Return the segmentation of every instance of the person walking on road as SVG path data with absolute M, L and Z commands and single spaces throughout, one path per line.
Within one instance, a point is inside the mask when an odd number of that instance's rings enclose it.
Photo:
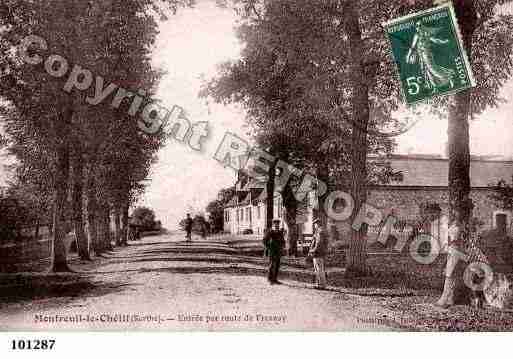
M 206 220 L 202 217 L 201 220 L 201 236 L 203 240 L 205 240 L 207 236 L 207 226 L 208 224 Z
M 193 221 L 189 213 L 187 213 L 185 221 L 186 240 L 189 241 L 193 240 L 192 239 L 191 232 L 192 234 Z
M 313 258 L 313 262 L 316 279 L 316 289 L 325 289 L 327 284 L 325 268 L 325 256 L 327 255 L 328 245 L 328 237 L 326 232 L 321 225 L 319 219 L 315 219 L 313 223 L 314 229 L 313 238 L 308 255 Z
M 277 279 L 279 271 L 280 264 L 282 252 L 285 244 L 284 236 L 283 232 L 280 228 L 280 220 L 276 218 L 273 222 L 273 228 L 265 234 L 263 241 L 265 249 L 269 255 L 270 260 L 268 274 L 268 281 L 272 284 L 279 284 L 279 281 Z

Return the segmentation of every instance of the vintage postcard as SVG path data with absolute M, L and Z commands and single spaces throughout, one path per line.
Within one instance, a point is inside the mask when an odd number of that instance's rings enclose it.
M 443 2 L 419 0 L 361 1 L 261 0 L 0 0 L 0 332 L 39 331 L 93 332 L 326 331 L 513 331 L 513 121 L 513 8 L 510 2 L 496 0 Z M 55 343 L 43 336 L 36 340 L 14 337 L 9 350 L 53 350 Z

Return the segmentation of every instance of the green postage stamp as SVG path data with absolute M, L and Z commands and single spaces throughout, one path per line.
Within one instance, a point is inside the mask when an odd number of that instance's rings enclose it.
M 397 66 L 406 103 L 410 105 L 417 103 L 434 96 L 453 94 L 476 85 L 459 31 L 454 9 L 452 3 L 446 4 L 389 21 L 383 24 L 389 40 Z

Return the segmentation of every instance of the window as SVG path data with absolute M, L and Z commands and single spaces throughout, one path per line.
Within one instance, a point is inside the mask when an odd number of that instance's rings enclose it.
M 240 209 L 241 215 L 241 221 L 244 221 L 244 213 L 243 209 Z
M 260 207 L 258 204 L 257 209 L 257 219 L 261 219 L 261 214 Z
M 310 208 L 314 208 L 316 206 L 316 202 L 317 200 L 315 192 L 311 192 L 307 194 L 309 203 L 308 203 Z

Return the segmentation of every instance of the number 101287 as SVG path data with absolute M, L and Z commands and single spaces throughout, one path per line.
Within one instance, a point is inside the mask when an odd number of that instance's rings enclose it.
M 54 349 L 55 344 L 55 340 L 51 339 L 30 339 L 32 340 L 24 339 L 20 339 L 16 340 L 11 340 L 11 349 L 14 350 L 50 350 Z

